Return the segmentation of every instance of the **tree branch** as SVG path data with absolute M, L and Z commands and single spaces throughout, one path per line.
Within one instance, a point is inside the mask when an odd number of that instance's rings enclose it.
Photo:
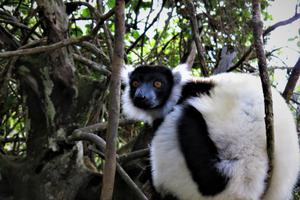
M 162 6 L 160 10 L 151 23 L 152 24 L 148 24 L 150 25 L 146 27 L 144 31 L 136 40 L 126 51 L 127 54 L 132 50 L 145 35 L 148 30 L 153 26 L 158 19 L 163 9 L 164 5 L 166 1 L 167 0 L 163 0 Z
M 289 78 L 283 93 L 282 95 L 285 99 L 288 103 L 290 99 L 296 86 L 298 80 L 300 75 L 300 57 L 299 57 L 297 62 L 294 67 Z
M 204 57 L 205 51 L 203 45 L 202 47 L 202 43 L 199 31 L 198 21 L 196 17 L 196 13 L 195 8 L 192 1 L 190 0 L 185 0 L 185 4 L 189 14 L 192 28 L 193 36 L 194 40 L 196 44 L 198 54 L 200 62 L 200 66 L 203 76 L 208 76 L 209 74 L 208 68 Z
M 71 38 L 63 40 L 59 42 L 54 43 L 49 45 L 45 45 L 37 47 L 25 49 L 20 49 L 13 51 L 9 51 L 1 53 L 0 54 L 0 58 L 5 58 L 15 56 L 19 56 L 36 54 L 48 51 L 52 51 L 57 49 L 60 48 L 70 45 L 82 42 L 83 41 L 90 39 L 90 37 L 88 36 L 82 36 L 84 37 L 76 38 Z
M 97 71 L 99 71 L 99 72 L 104 74 L 105 75 L 110 75 L 110 71 L 109 71 L 105 68 L 108 68 L 102 65 L 99 65 L 99 64 L 91 60 L 79 55 L 74 53 L 73 56 L 73 57 L 75 60 L 80 62 L 88 66 Z
M 102 60 L 105 65 L 110 65 L 111 62 L 110 61 L 108 57 L 103 51 L 101 48 L 99 48 L 95 45 L 89 42 L 85 41 L 81 43 L 79 43 L 79 46 L 81 46 L 87 49 L 93 53 L 98 57 L 101 58 L 101 62 Z
M 0 19 L 0 23 L 3 23 L 12 25 L 26 30 L 32 30 L 30 28 L 23 24 L 16 21 L 7 20 L 3 19 Z
M 253 26 L 253 30 L 254 44 L 258 60 L 258 64 L 263 92 L 265 108 L 265 114 L 266 136 L 266 142 L 267 150 L 269 165 L 269 170 L 267 180 L 267 184 L 265 192 L 269 189 L 273 171 L 274 149 L 274 139 L 273 116 L 273 110 L 272 97 L 270 83 L 267 71 L 267 67 L 266 58 L 263 47 L 263 42 L 262 38 L 263 32 L 263 23 L 261 19 L 260 11 L 261 13 L 260 4 L 260 0 L 252 0 L 252 9 L 253 14 L 252 18 Z
M 271 26 L 266 29 L 263 34 L 263 38 L 265 36 L 277 28 L 281 26 L 283 26 L 291 23 L 299 19 L 300 17 L 300 13 L 296 13 L 293 17 L 289 18 L 289 19 L 278 22 Z
M 109 105 L 108 122 L 108 126 L 107 130 L 106 135 L 107 146 L 105 154 L 105 162 L 103 176 L 103 181 L 101 193 L 101 200 L 111 200 L 113 196 L 113 191 L 115 178 L 116 162 L 116 141 L 118 129 L 120 109 L 120 87 L 121 83 L 120 78 L 120 71 L 123 64 L 124 52 L 124 44 L 125 22 L 125 0 L 116 0 L 115 13 L 115 23 L 116 31 L 115 29 L 114 48 L 112 64 L 112 70 L 110 84 Z
M 82 129 L 78 129 L 73 132 L 71 136 L 68 137 L 68 141 L 82 141 L 80 140 L 88 141 L 96 145 L 97 149 L 101 150 L 99 151 L 94 151 L 99 154 L 102 155 L 106 148 L 106 142 L 100 137 L 96 135 L 91 133 L 85 132 L 86 130 Z M 121 166 L 121 165 L 117 163 L 116 165 L 116 169 L 119 174 L 132 190 L 135 193 L 139 200 L 148 200 L 146 196 L 144 194 L 140 189 L 125 171 Z M 121 161 L 126 161 L 127 159 L 131 159 L 147 155 L 149 154 L 149 149 L 146 149 L 142 150 L 121 156 Z
M 236 56 L 236 51 L 230 51 L 226 46 L 222 48 L 220 61 L 214 71 L 214 74 L 216 74 L 228 71 L 228 69 L 231 65 L 232 67 L 232 62 L 233 60 Z
M 107 23 L 103 23 L 103 28 L 105 37 L 105 41 L 108 49 L 109 56 L 109 60 L 111 63 L 113 54 L 113 49 L 111 33 L 106 24 Z M 100 13 L 101 15 L 103 12 L 103 0 L 97 0 L 98 10 Z
M 263 33 L 263 37 L 264 37 L 268 34 L 276 29 L 281 26 L 287 25 L 299 19 L 300 17 L 300 13 L 296 13 L 295 15 L 290 18 L 289 19 L 278 22 L 271 26 L 266 29 Z M 253 45 L 251 45 L 240 59 L 238 62 L 231 67 L 228 68 L 227 72 L 233 71 L 234 70 L 239 67 L 242 63 L 249 59 L 250 56 L 253 50 Z
M 100 122 L 102 123 L 98 123 L 81 128 L 75 130 L 78 130 L 84 132 L 88 132 L 103 131 L 108 128 L 107 127 L 108 123 L 106 122 Z M 135 123 L 134 121 L 122 119 L 119 121 L 119 125 L 121 126 L 130 124 Z
M 36 54 L 48 51 L 52 51 L 66 46 L 75 44 L 92 39 L 98 32 L 98 31 L 105 20 L 106 20 L 114 14 L 114 8 L 107 13 L 101 16 L 98 23 L 96 27 L 92 30 L 90 35 L 88 35 L 76 38 L 71 38 L 65 39 L 55 43 L 48 45 L 31 48 L 25 49 L 20 49 L 13 51 L 9 51 L 1 53 L 0 54 L 0 58 L 5 58 L 13 56 L 17 56 L 28 55 Z

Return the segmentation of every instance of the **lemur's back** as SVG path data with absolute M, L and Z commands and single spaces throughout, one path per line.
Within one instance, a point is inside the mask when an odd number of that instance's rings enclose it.
M 135 96 L 126 94 L 123 98 L 124 103 L 123 110 L 131 112 L 136 111 L 140 113 L 130 113 L 130 116 L 150 122 L 158 118 L 161 122 L 151 144 L 151 159 L 153 183 L 156 189 L 162 194 L 171 194 L 182 200 L 226 200 L 230 199 L 255 200 L 260 199 L 265 189 L 265 184 L 268 168 L 268 161 L 266 151 L 266 144 L 264 114 L 264 102 L 259 79 L 251 75 L 231 73 L 218 75 L 204 79 L 178 81 L 178 72 L 174 70 L 172 88 L 168 95 L 168 100 L 162 105 L 150 109 L 141 107 L 135 108 L 135 103 L 129 99 Z M 265 200 L 285 200 L 290 198 L 292 189 L 296 182 L 299 169 L 299 153 L 297 133 L 293 117 L 286 103 L 277 91 L 273 90 L 275 138 L 274 175 L 272 179 L 270 190 L 266 193 Z M 126 92 L 131 91 L 127 87 Z M 127 104 L 131 109 L 126 108 Z

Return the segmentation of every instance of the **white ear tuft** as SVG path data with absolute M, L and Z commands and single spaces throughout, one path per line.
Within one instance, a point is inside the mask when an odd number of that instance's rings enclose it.
M 189 67 L 186 63 L 183 64 L 181 64 L 174 68 L 172 71 L 174 77 L 174 81 L 176 85 L 177 84 L 181 82 L 182 83 L 188 82 L 187 81 L 192 79 L 192 75 Z
M 129 77 L 132 72 L 133 70 L 134 72 L 135 67 L 134 69 L 133 65 L 123 65 L 122 69 L 121 70 L 121 79 L 123 83 L 127 85 L 128 83 L 129 85 Z

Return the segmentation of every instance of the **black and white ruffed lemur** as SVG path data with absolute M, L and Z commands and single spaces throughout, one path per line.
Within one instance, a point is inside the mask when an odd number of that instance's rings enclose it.
M 273 176 L 270 183 L 270 187 L 264 195 L 269 166 L 266 148 L 264 101 L 259 78 L 249 74 L 231 73 L 225 73 L 212 76 L 208 78 L 196 78 L 191 76 L 189 64 L 181 64 L 172 70 L 163 66 L 141 66 L 134 68 L 130 66 L 125 66 L 122 72 L 122 79 L 125 85 L 125 90 L 122 97 L 123 111 L 127 117 L 131 119 L 142 120 L 157 127 L 151 145 L 151 163 L 153 184 L 156 190 L 162 195 L 170 194 L 181 200 L 260 200 L 263 195 L 263 200 L 287 200 L 292 198 L 292 192 L 298 176 L 300 156 L 296 128 L 292 114 L 281 95 L 273 88 L 272 93 L 274 112 L 274 125 L 275 143 Z

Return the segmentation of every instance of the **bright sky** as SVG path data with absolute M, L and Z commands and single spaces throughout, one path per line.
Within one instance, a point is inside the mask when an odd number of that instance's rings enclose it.
M 291 24 L 284 26 L 280 27 L 273 31 L 270 35 L 270 39 L 266 47 L 267 50 L 271 50 L 276 48 L 283 47 L 280 57 L 288 66 L 294 66 L 300 54 L 300 50 L 297 46 L 297 43 L 300 39 L 298 36 L 298 40 L 288 41 L 288 39 L 293 38 L 299 35 L 298 29 L 300 28 L 300 20 L 298 20 Z M 265 27 L 272 25 L 277 22 L 287 19 L 291 17 L 295 14 L 295 7 L 297 3 L 297 0 L 275 0 L 269 8 L 268 11 L 273 16 L 273 20 L 265 22 Z M 274 58 L 272 63 L 277 63 L 282 66 L 284 64 L 278 59 Z M 298 0 L 298 4 L 300 1 Z M 297 9 L 300 10 L 300 8 Z
M 269 66 L 282 66 L 280 67 L 286 66 L 293 67 L 296 63 L 296 62 L 300 55 L 300 49 L 297 45 L 297 42 L 300 42 L 300 20 L 298 20 L 293 23 L 285 26 L 280 27 L 270 33 L 269 39 L 270 38 L 266 46 L 266 50 L 270 50 L 278 48 L 283 48 L 275 55 L 278 55 L 278 58 L 274 57 L 272 59 L 269 63 Z M 298 1 L 298 12 L 300 12 L 300 0 L 275 0 L 269 8 L 268 11 L 273 17 L 273 20 L 265 22 L 265 28 L 273 24 L 291 17 L 295 14 L 295 7 Z M 276 73 L 276 78 L 280 80 L 278 80 L 279 85 L 278 86 L 281 91 L 285 85 L 284 76 L 286 75 L 282 73 Z M 289 39 L 297 37 L 299 38 L 292 41 L 289 41 Z M 300 86 L 300 79 L 298 83 Z

